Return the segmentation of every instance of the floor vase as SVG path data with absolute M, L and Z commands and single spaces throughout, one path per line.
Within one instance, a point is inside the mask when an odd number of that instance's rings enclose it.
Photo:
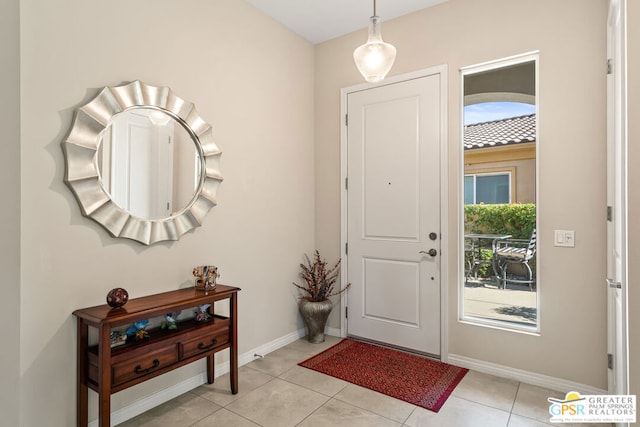
M 314 343 L 321 343 L 325 341 L 325 326 L 329 315 L 333 307 L 333 303 L 329 300 L 317 302 L 313 302 L 303 298 L 300 301 L 299 306 L 299 310 L 307 328 L 308 333 L 307 337 L 309 342 Z

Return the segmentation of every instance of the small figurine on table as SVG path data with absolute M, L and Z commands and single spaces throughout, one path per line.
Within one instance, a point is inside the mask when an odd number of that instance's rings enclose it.
M 141 340 L 149 338 L 149 333 L 145 330 L 149 322 L 148 320 L 143 320 L 138 322 L 134 322 L 134 325 L 127 330 L 127 335 L 133 336 L 135 340 Z
M 208 311 L 208 310 L 211 305 L 212 304 L 205 304 L 200 306 L 199 306 L 197 311 L 194 313 L 196 313 L 195 318 L 196 322 L 204 322 L 208 321 L 211 317 L 211 316 Z
M 208 265 L 206 266 L 198 266 L 193 269 L 193 275 L 196 277 L 195 284 L 196 289 L 208 291 L 214 289 L 216 285 L 216 280 L 220 275 L 216 266 Z
M 126 343 L 127 336 L 126 332 L 122 331 L 112 331 L 110 334 L 110 347 L 112 348 L 123 345 Z
M 165 317 L 165 321 L 162 325 L 162 329 L 173 330 L 177 330 L 178 328 L 177 323 L 177 319 L 181 312 L 174 312 L 176 313 L 171 313 L 166 315 Z

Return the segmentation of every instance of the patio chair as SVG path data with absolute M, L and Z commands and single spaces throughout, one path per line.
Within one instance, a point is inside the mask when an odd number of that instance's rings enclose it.
M 529 263 L 536 253 L 536 229 L 534 228 L 529 240 L 523 239 L 508 239 L 497 241 L 494 247 L 494 264 L 498 287 L 506 289 L 507 282 L 516 283 L 528 284 L 531 291 L 535 282 L 530 264 Z M 517 264 L 524 265 L 528 273 L 526 280 L 516 279 L 507 275 L 508 267 L 513 264 Z

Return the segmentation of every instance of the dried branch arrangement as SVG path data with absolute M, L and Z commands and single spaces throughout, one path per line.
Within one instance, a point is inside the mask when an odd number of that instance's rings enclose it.
M 317 302 L 323 301 L 334 295 L 337 295 L 349 289 L 350 283 L 344 289 L 334 292 L 334 287 L 340 272 L 340 258 L 333 266 L 329 268 L 327 262 L 320 255 L 318 250 L 316 250 L 312 261 L 305 253 L 305 263 L 300 264 L 301 271 L 299 275 L 305 284 L 301 285 L 294 282 L 293 285 L 300 289 L 306 294 L 301 297 L 310 301 Z

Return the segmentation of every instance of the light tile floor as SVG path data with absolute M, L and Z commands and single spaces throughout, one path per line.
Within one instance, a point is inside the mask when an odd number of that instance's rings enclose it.
M 562 393 L 473 371 L 467 374 L 437 414 L 404 402 L 299 366 L 297 364 L 339 342 L 340 338 L 328 336 L 324 344 L 311 344 L 302 339 L 241 367 L 239 371 L 239 394 L 230 394 L 228 374 L 217 378 L 214 384 L 201 386 L 120 425 L 126 427 L 190 427 L 220 426 L 224 427 L 289 426 L 312 427 L 347 426 L 352 427 L 402 426 L 473 427 L 544 427 L 549 425 L 548 397 L 565 398 Z M 585 427 L 591 424 L 578 424 Z

